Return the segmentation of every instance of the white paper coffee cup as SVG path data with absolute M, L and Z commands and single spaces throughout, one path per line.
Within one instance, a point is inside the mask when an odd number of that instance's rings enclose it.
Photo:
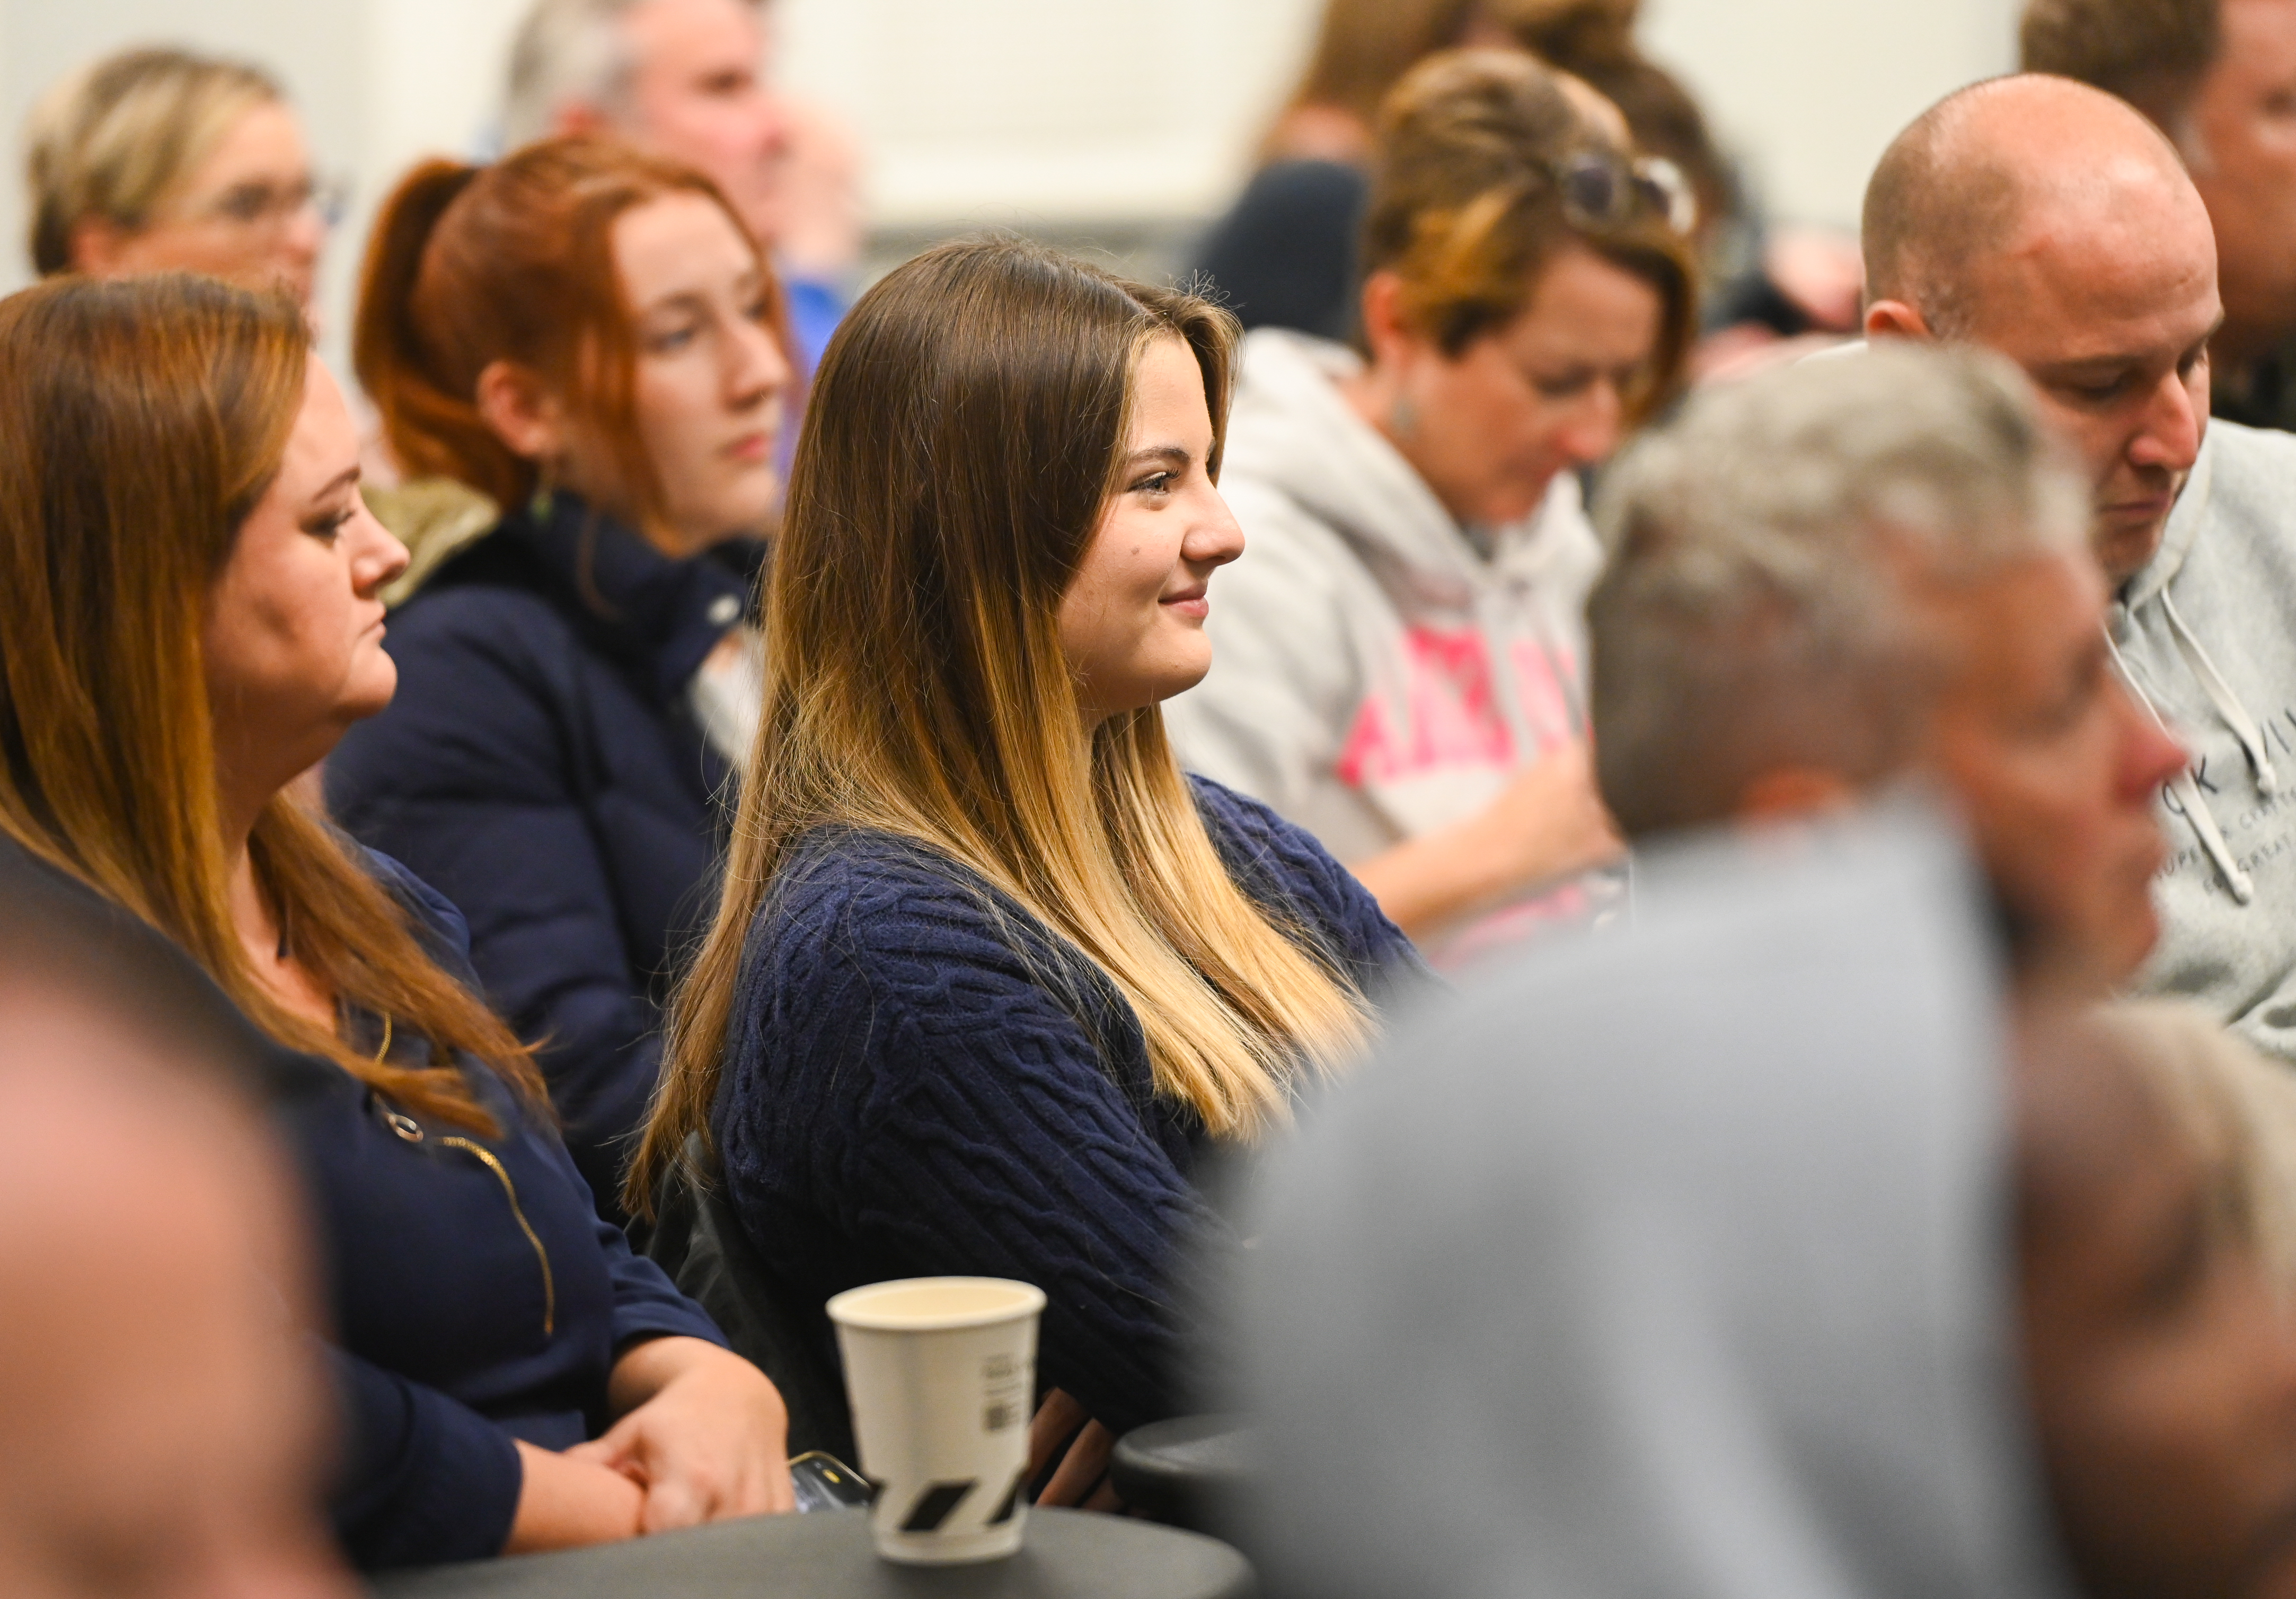
M 837 1330 L 862 1471 L 880 1486 L 871 1521 L 877 1552 L 893 1562 L 925 1564 L 980 1562 L 1009 1556 L 1021 1546 L 1026 1507 L 1021 1498 L 1034 1396 L 1037 1323 L 1046 1298 L 1032 1284 L 993 1278 L 941 1277 L 900 1280 L 847 1290 L 827 1302 Z

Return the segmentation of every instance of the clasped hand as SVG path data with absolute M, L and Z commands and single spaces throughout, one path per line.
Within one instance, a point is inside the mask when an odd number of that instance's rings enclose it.
M 506 1554 L 609 1541 L 748 1515 L 791 1512 L 796 1504 L 786 1460 L 787 1409 L 770 1381 L 750 1363 L 701 1339 L 666 1336 L 638 1345 L 618 1360 L 610 1382 L 609 1399 L 619 1418 L 603 1437 L 555 1454 L 521 1443 L 525 1479 Z

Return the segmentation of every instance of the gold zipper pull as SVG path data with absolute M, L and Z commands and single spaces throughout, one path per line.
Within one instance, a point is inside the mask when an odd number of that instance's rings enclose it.
M 494 1174 L 504 1190 L 514 1219 L 536 1253 L 540 1268 L 545 1296 L 545 1309 L 543 1330 L 546 1339 L 554 1331 L 554 1282 L 546 1249 L 521 1209 L 513 1182 L 496 1155 L 472 1141 L 458 1135 L 441 1138 L 440 1146 L 462 1149 L 475 1156 Z

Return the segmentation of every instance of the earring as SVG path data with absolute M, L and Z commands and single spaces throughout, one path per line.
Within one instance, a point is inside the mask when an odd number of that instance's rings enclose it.
M 537 524 L 546 523 L 551 520 L 554 508 L 554 488 L 551 468 L 546 462 L 538 466 L 535 490 L 528 508 L 529 519 Z

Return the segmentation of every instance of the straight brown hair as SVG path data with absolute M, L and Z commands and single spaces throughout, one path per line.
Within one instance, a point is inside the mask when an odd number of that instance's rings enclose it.
M 673 998 L 663 1081 L 626 1189 L 625 1203 L 642 1215 L 695 1133 L 705 1144 L 746 942 L 783 866 L 804 836 L 823 828 L 863 828 L 910 839 L 961 864 L 1029 911 L 1104 971 L 1140 1019 L 1158 1092 L 1193 1108 L 1214 1135 L 1247 1140 L 1287 1117 L 1294 1086 L 1360 1043 L 1368 1025 L 1362 996 L 1300 929 L 1280 925 L 1235 886 L 1212 845 L 1153 705 L 1088 725 L 1058 636 L 1057 613 L 1118 483 L 1138 359 L 1159 338 L 1185 342 L 1202 374 L 1219 466 L 1237 329 L 1228 314 L 1195 296 L 1138 285 L 1029 243 L 993 239 L 941 245 L 890 274 L 855 305 L 825 352 L 795 459 L 767 609 L 767 666 L 761 724 L 746 768 L 719 911 L 697 961 Z
M 341 836 L 283 793 L 263 808 L 250 839 L 255 870 L 301 964 L 342 1002 L 392 1020 L 396 1037 L 428 1040 L 428 1062 L 412 1067 L 373 1058 L 277 1003 L 250 968 L 232 919 L 201 637 L 211 595 L 245 520 L 275 479 L 308 382 L 309 335 L 301 309 L 283 294 L 258 294 L 183 274 L 110 282 L 61 277 L 0 301 L 0 592 L 7 596 L 7 624 L 0 632 L 0 830 L 182 944 L 257 1025 L 285 1045 L 323 1056 L 413 1108 L 487 1132 L 493 1128 L 453 1059 L 457 1050 L 484 1059 L 539 1106 L 544 1090 L 529 1052 L 488 1008 L 428 953 L 408 913 L 357 861 Z

